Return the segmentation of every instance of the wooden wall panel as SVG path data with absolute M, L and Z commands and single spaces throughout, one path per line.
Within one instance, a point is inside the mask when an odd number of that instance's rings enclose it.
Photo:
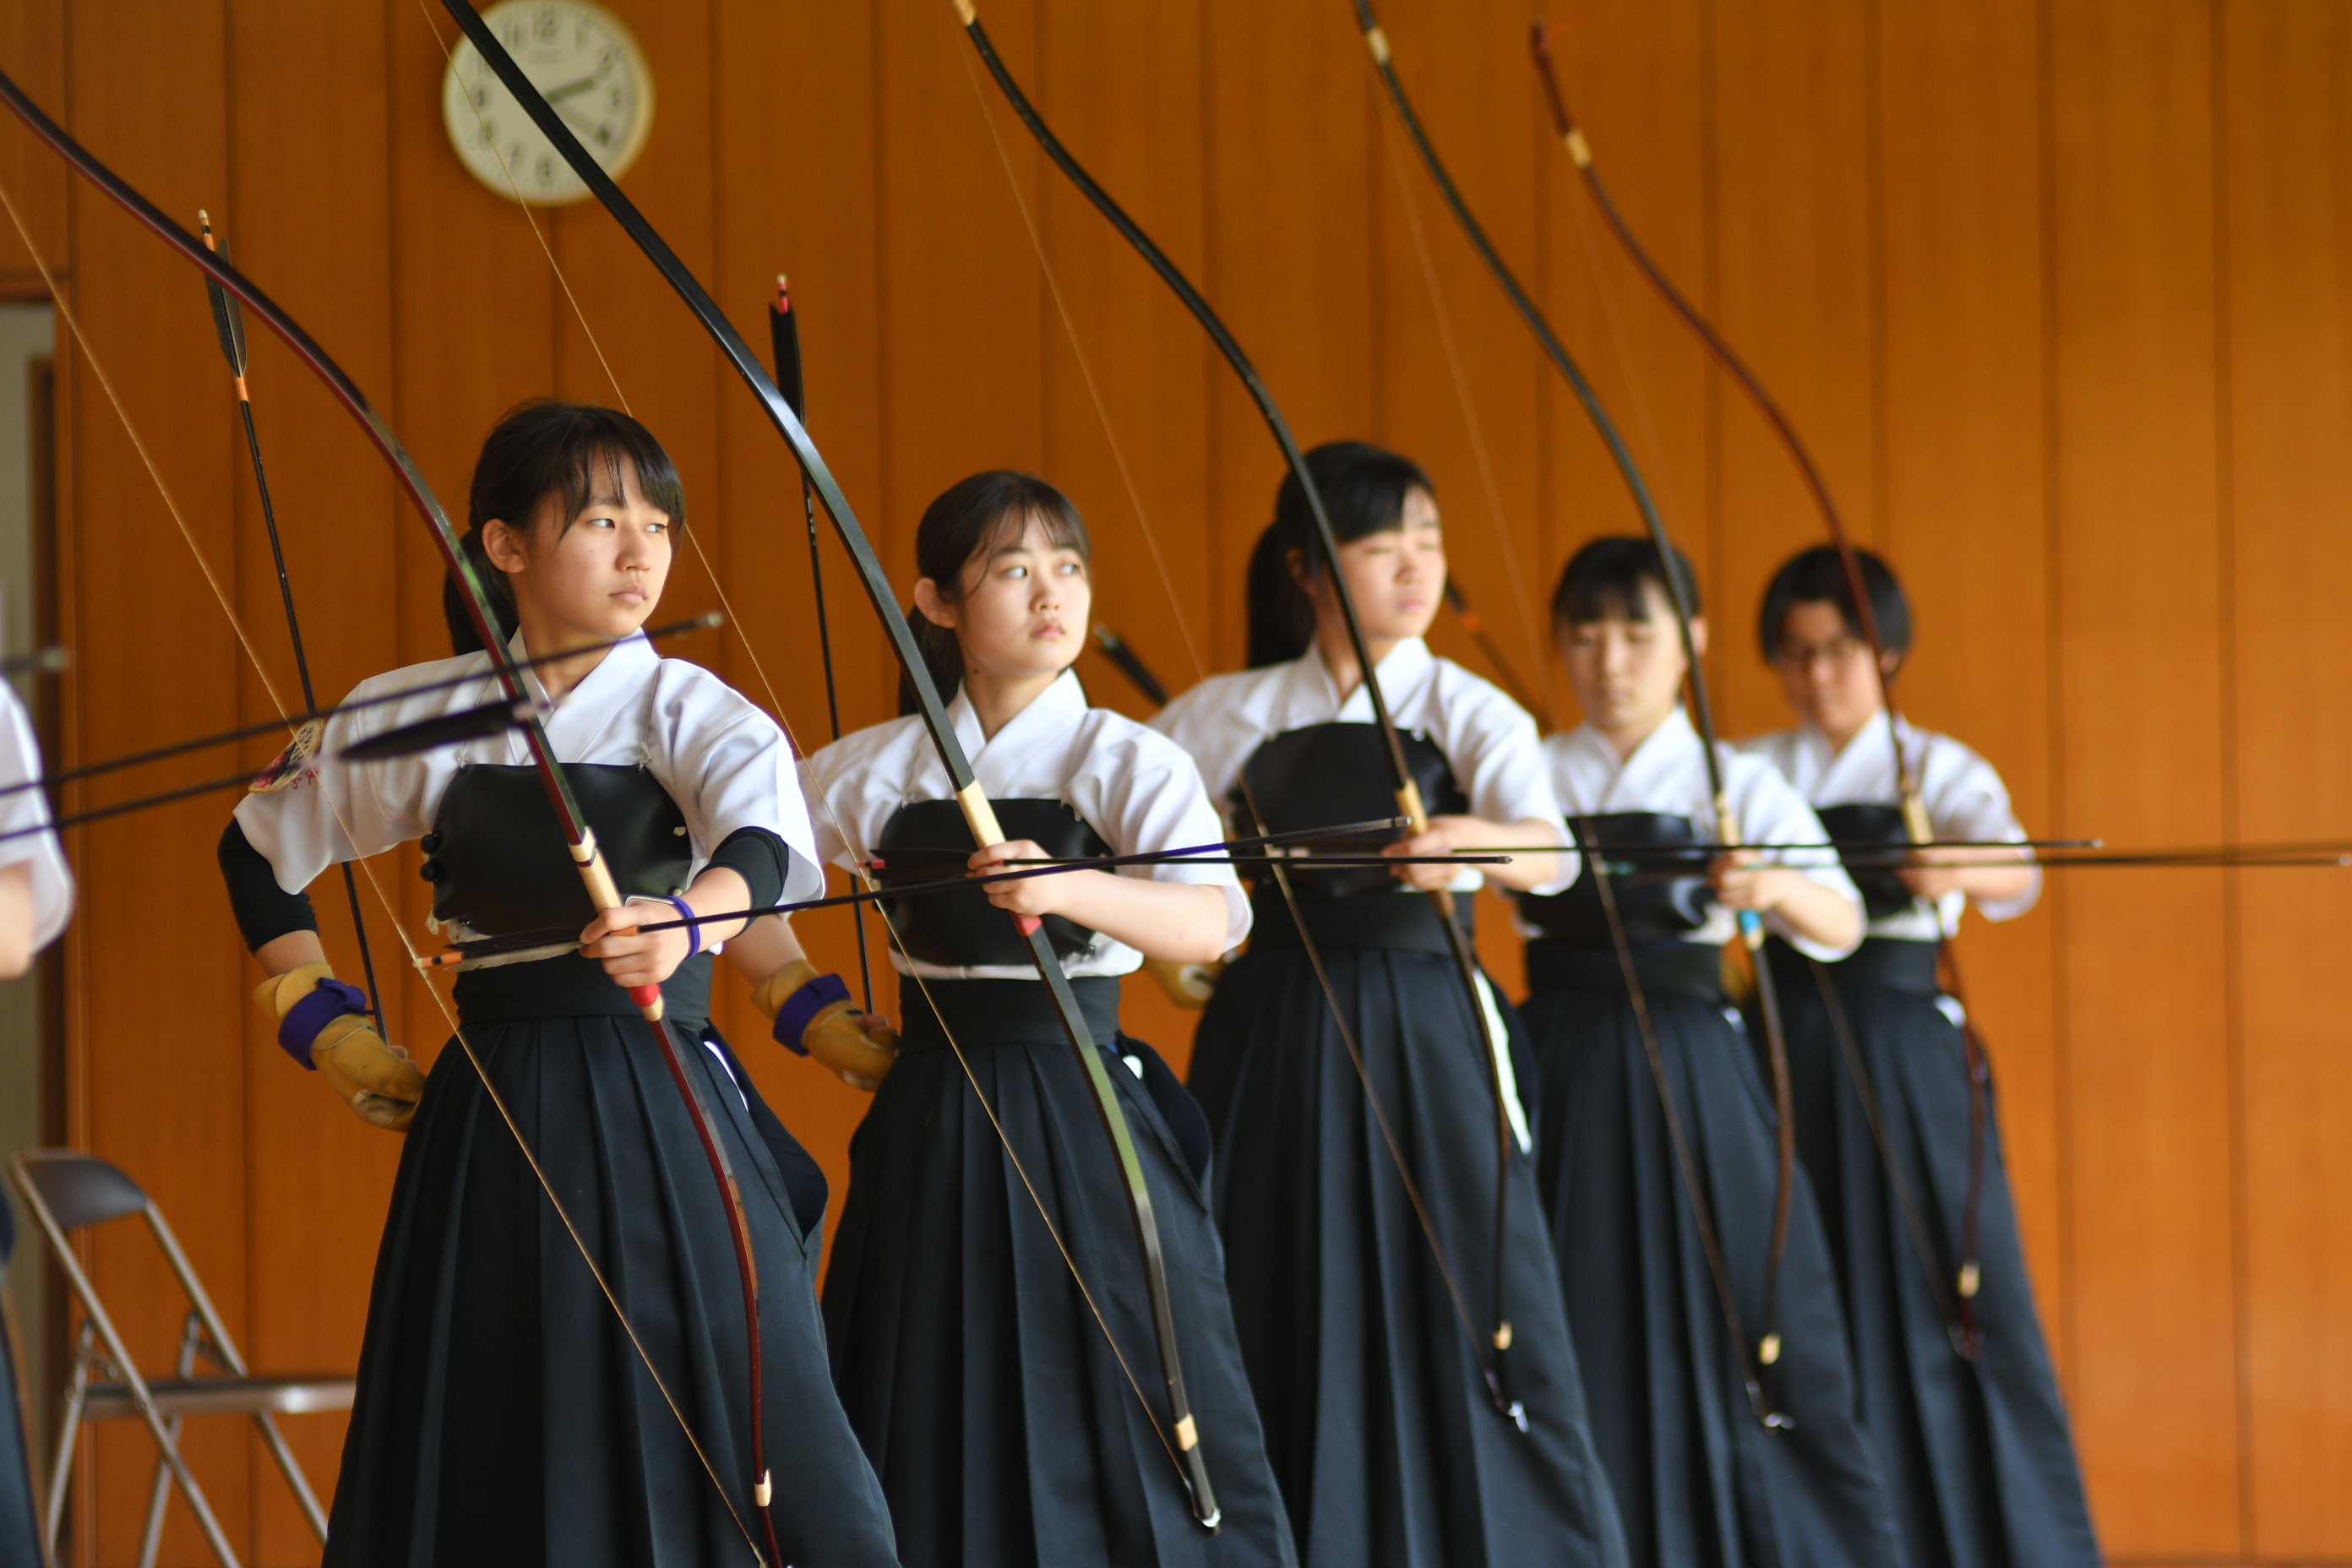
M 1770 5 L 1721 4 L 1715 9 L 1717 195 L 1723 284 L 1715 320 L 1801 430 L 1857 541 L 1875 542 L 1881 522 L 1877 435 L 1878 302 L 1873 279 L 1874 74 L 1864 0 L 1775 0 Z M 1762 583 L 1793 552 L 1824 542 L 1824 528 L 1794 466 L 1744 396 L 1726 385 L 1721 451 L 1724 512 L 1700 568 L 1710 593 L 1715 645 L 1707 660 L 1718 695 L 1718 721 L 1727 735 L 1785 728 L 1790 719 L 1776 679 L 1758 656 L 1753 629 Z
M 2000 766 L 2030 826 L 2140 844 L 2313 838 L 2344 831 L 2343 491 L 2352 213 L 2340 153 L 2352 40 L 2326 0 L 2002 0 L 1991 5 L 1673 2 L 1564 9 L 1555 47 L 1605 175 L 1643 240 L 1765 375 L 1825 463 L 1851 521 L 1906 574 L 1922 628 L 1907 702 Z M 1241 573 L 1281 470 L 1254 409 L 1165 291 L 1050 170 L 973 69 L 945 5 L 618 0 L 661 79 L 659 121 L 628 188 L 760 349 L 772 275 L 793 274 L 807 340 L 814 431 L 907 595 L 915 518 L 943 484 L 986 465 L 1034 467 L 1071 489 L 1096 526 L 1100 611 L 1179 689 L 1241 656 Z M 2352 1443 L 2345 1402 L 2346 1106 L 2331 886 L 2282 872 L 2074 872 L 2029 919 L 1964 939 L 1974 1001 L 1992 1037 L 2028 1251 L 2066 1370 L 2101 1523 L 2118 1558 L 2283 1563 L 2352 1554 L 2352 1521 L 2334 1494 Z M 523 396 L 625 397 L 673 447 L 737 624 L 686 645 L 820 744 L 826 731 L 795 476 L 774 435 L 652 271 L 593 205 L 539 215 L 585 327 L 519 210 L 462 173 L 438 126 L 444 17 L 404 0 L 324 13 L 272 1 L 38 0 L 0 17 L 0 65 L 176 216 L 212 207 L 245 261 L 383 405 L 456 514 L 482 432 Z M 1346 6 L 1002 0 L 984 19 L 1071 149 L 1202 283 L 1262 368 L 1304 443 L 1358 434 L 1411 449 L 1436 472 L 1464 583 L 1513 658 L 1538 664 L 1528 625 L 1576 543 L 1638 522 L 1587 420 L 1530 347 L 1392 132 Z M 396 1143 L 335 1114 L 270 1048 L 215 885 L 215 800 L 73 835 L 87 901 L 72 942 L 74 1137 L 128 1163 L 172 1209 L 256 1362 L 279 1370 L 352 1359 Z M 1785 721 L 1748 631 L 1765 571 L 1819 531 L 1784 458 L 1603 236 L 1538 110 L 1518 9 L 1394 0 L 1383 15 L 1406 85 L 1470 199 L 1589 372 L 1706 578 L 1729 730 Z M 63 362 L 67 752 L 84 759 L 268 710 L 86 363 Z M 11 127 L 0 127 L 0 178 L 68 275 L 105 364 L 280 684 L 291 674 L 252 492 L 195 281 Z M 322 690 L 445 649 L 438 559 L 341 420 L 281 352 L 257 345 L 253 387 Z M 719 1008 L 771 1099 L 841 1184 L 862 1097 L 777 1051 L 731 980 Z M 249 1445 L 223 1427 L 197 1435 L 201 1470 L 258 1562 L 306 1561 L 304 1533 Z M 887 715 L 895 677 L 830 539 L 824 552 L 848 724 Z M 79 1524 L 87 1561 L 128 1561 L 148 1466 L 142 1440 L 108 1436 Z M 100 1280 L 159 1360 L 173 1327 L 156 1271 L 124 1236 L 95 1247 Z M 1488 497 L 1412 229 L 1417 215 L 1496 479 Z M 444 1028 L 421 981 L 399 981 L 394 1032 L 429 1058 Z M 1133 1024 L 1181 1062 L 1192 1023 L 1137 984 Z M 420 942 L 426 902 L 406 851 L 373 866 Z M 989 133 L 995 125 L 1076 331 L 1074 349 Z M 294 1424 L 316 1478 L 331 1476 L 339 1421 Z M 845 921 L 803 922 L 820 963 L 855 966 Z M 697 608 L 718 593 L 687 551 L 667 608 Z M 1115 437 L 1176 587 L 1171 602 L 1113 454 Z M 152 939 L 156 902 L 199 912 L 176 941 Z M 1082 671 L 1103 700 L 1142 708 L 1092 657 Z M 0 234 L 0 292 L 27 282 L 15 238 Z M 152 1048 L 152 995 L 173 997 L 172 1049 Z M 94 803 L 166 781 L 160 773 L 79 791 Z M 390 921 L 370 910 L 384 969 L 400 970 Z M 204 1560 L 180 1519 L 165 1561 Z
M 2230 462 L 2224 496 L 2234 654 L 2231 696 L 2237 755 L 2231 837 L 2255 844 L 2341 836 L 2352 828 L 2352 739 L 2332 717 L 2347 711 L 2352 637 L 2340 609 L 2340 589 L 2352 567 L 2352 478 L 2343 438 L 2352 405 L 2352 183 L 2343 159 L 2352 75 L 2352 29 L 2336 7 L 2231 7 L 2226 18 L 2221 98 L 2227 110 L 2224 302 L 2230 321 L 2222 383 Z M 2235 889 L 2243 1025 L 2241 1394 L 2247 1435 L 2245 1548 L 2270 1557 L 2352 1555 L 2352 1510 L 2339 1479 L 2352 1471 L 2352 1426 L 2345 1416 L 2345 1391 L 2352 1386 L 2351 1215 L 2341 1196 L 2352 1188 L 2352 1094 L 2336 990 L 2323 978 L 2346 972 L 2352 900 L 2335 876 L 2293 870 L 2244 871 Z
M 240 0 L 228 15 L 229 184 L 212 200 L 238 259 L 269 280 L 273 297 L 318 334 L 362 386 L 390 396 L 392 328 L 380 306 L 392 290 L 391 207 L 387 203 L 389 74 L 383 17 L 373 11 Z M 307 1074 L 247 1071 L 250 1131 L 244 1154 L 250 1304 L 244 1348 L 257 1369 L 289 1373 L 347 1363 L 363 1322 L 363 1294 L 345 1289 L 320 1302 L 309 1286 L 320 1275 L 362 1280 L 373 1271 L 374 1205 L 350 1224 L 341 1175 L 362 1170 L 372 1191 L 388 1185 L 399 1143 L 347 1117 L 321 1117 L 319 1086 Z M 350 585 L 394 579 L 399 516 L 393 486 L 356 426 L 274 339 L 258 333 L 248 383 L 312 676 L 321 702 L 399 660 L 399 625 L 389 617 L 348 614 Z M 235 485 L 239 609 L 269 671 L 270 694 L 247 667 L 240 716 L 254 721 L 303 704 L 262 516 L 224 365 L 216 357 L 192 363 L 211 374 L 205 404 L 215 443 L 228 451 Z M 299 1560 L 311 1531 L 283 1487 L 252 1488 L 255 1550 L 267 1560 Z M 301 1462 L 331 1486 L 346 1423 L 340 1415 L 287 1424 Z M 318 884 L 322 932 L 341 973 L 361 973 L 340 877 Z M 370 897 L 364 907 L 380 981 L 407 969 L 383 906 Z M 268 1022 L 249 1005 L 237 1011 L 245 1061 L 268 1065 L 278 1054 Z M 201 334 L 205 305 L 200 280 L 177 267 L 165 300 Z M 353 81 L 331 80 L 299 68 L 317 58 L 351 61 Z M 247 1466 L 268 1464 L 257 1437 L 247 1436 Z M 179 1520 L 185 1552 L 201 1551 L 191 1520 Z
M 179 1037 L 152 1000 L 213 1019 L 237 1018 L 246 1001 L 233 927 L 205 921 L 184 942 L 142 943 L 137 985 L 92 984 L 77 1024 L 96 1092 L 70 1111 L 69 1126 L 89 1146 L 116 1151 L 179 1226 L 186 1248 L 232 1321 L 242 1322 L 250 1300 L 242 1163 L 249 1126 L 238 1026 Z M 241 663 L 233 637 L 94 374 L 75 380 L 77 508 L 103 532 L 104 547 L 90 552 L 71 702 L 80 740 L 93 755 L 116 754 L 152 742 L 158 713 L 199 732 L 236 721 Z M 109 205 L 78 199 L 71 226 L 73 292 L 97 354 L 208 559 L 233 592 L 236 551 L 227 508 L 235 453 L 222 435 L 217 349 L 188 275 Z M 77 12 L 75 24 L 110 40 L 105 50 L 74 49 L 68 84 L 77 133 L 169 210 L 188 212 L 226 188 L 225 25 L 220 6 L 122 4 Z M 80 831 L 72 853 L 86 887 L 76 941 L 151 928 L 157 910 L 219 909 L 210 847 L 219 831 L 218 802 L 197 801 Z M 180 1325 L 168 1271 L 147 1237 L 131 1226 L 95 1232 L 91 1255 L 133 1352 L 167 1361 Z M 135 1543 L 150 1445 L 120 1426 L 97 1437 L 101 1467 L 80 1521 L 106 1551 Z M 232 1530 L 244 1531 L 247 1510 L 241 1440 L 217 1429 L 195 1435 L 190 1463 Z M 138 787 L 114 777 L 85 792 L 93 800 L 125 798 Z M 173 103 L 173 136 L 156 138 L 149 101 Z M 144 1048 L 161 1027 L 174 1048 Z
M 2055 19 L 2052 67 L 2057 480 L 2060 763 L 2053 826 L 2125 843 L 2209 843 L 2225 828 L 2222 542 L 2218 524 L 2212 80 L 2205 5 L 2070 5 Z M 2181 870 L 2079 873 L 2055 893 L 2062 931 L 2061 1016 L 2071 1110 L 2075 1416 L 2089 1447 L 2088 1477 L 2112 1552 L 2226 1552 L 2239 1543 L 2240 1429 L 2236 1404 L 2231 1206 L 2231 1021 L 2224 1005 L 2220 873 Z
M 1626 440 L 1673 539 L 1703 570 L 1714 525 L 1720 397 L 1703 350 L 1652 290 L 1608 232 L 1546 115 L 1535 132 L 1543 154 L 1534 171 L 1545 220 L 1539 231 L 1539 264 L 1528 283 Z M 1552 42 L 1562 88 L 1593 148 L 1597 169 L 1636 237 L 1684 294 L 1707 311 L 1715 308 L 1712 142 L 1707 89 L 1714 70 L 1712 13 L 1701 0 L 1645 6 L 1591 8 L 1564 15 Z M 1564 380 L 1547 364 L 1538 384 L 1547 436 L 1546 473 L 1535 567 L 1539 610 L 1544 616 L 1563 563 L 1589 538 L 1641 531 L 1643 521 L 1586 415 Z M 1555 660 L 1561 725 L 1581 721 Z M 1530 96 L 1538 90 L 1529 66 L 1515 59 Z

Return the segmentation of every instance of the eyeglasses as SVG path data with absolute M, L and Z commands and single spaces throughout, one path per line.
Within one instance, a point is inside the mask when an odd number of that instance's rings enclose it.
M 1867 657 L 1868 646 L 1861 639 L 1852 636 L 1839 636 L 1821 644 L 1809 646 L 1793 642 L 1783 642 L 1774 654 L 1774 663 L 1803 669 L 1820 662 L 1834 669 Z

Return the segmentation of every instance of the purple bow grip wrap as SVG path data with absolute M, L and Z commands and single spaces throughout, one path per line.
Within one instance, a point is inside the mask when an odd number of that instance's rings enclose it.
M 772 1033 L 777 1041 L 799 1056 L 809 1055 L 803 1039 L 806 1026 L 818 1014 L 835 1004 L 849 1002 L 850 994 L 841 976 L 827 973 L 797 990 L 778 1011 Z
M 369 1005 L 365 993 L 357 986 L 331 978 L 321 978 L 312 992 L 289 1010 L 279 1024 L 277 1039 L 283 1049 L 307 1070 L 316 1070 L 310 1057 L 310 1047 L 320 1031 L 336 1018 L 348 1014 L 366 1015 Z

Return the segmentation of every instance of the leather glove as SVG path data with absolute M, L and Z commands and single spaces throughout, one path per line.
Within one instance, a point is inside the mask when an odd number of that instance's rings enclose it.
M 1163 960 L 1146 959 L 1143 967 L 1174 1004 L 1190 1010 L 1203 1010 L 1212 995 L 1226 963 L 1222 960 L 1192 963 Z
M 404 1132 L 413 1118 L 426 1080 L 415 1065 L 383 1041 L 362 1013 L 355 1008 L 331 1015 L 307 1043 L 307 1065 L 318 1070 L 341 1100 L 370 1125 Z M 301 1043 L 288 1041 L 282 1026 L 297 1006 L 319 994 L 320 983 L 334 979 L 331 964 L 309 964 L 265 981 L 254 993 L 255 1003 L 281 1024 L 280 1043 L 293 1056 Z
M 774 1037 L 788 1048 L 813 1058 L 854 1088 L 873 1093 L 889 1071 L 898 1049 L 900 1037 L 877 1016 L 858 1013 L 837 977 L 821 974 L 805 960 L 794 960 L 771 976 L 753 992 L 754 1005 L 775 1021 Z

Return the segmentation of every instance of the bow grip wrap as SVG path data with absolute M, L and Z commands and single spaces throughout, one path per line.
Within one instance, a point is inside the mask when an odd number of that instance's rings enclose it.
M 581 840 L 568 847 L 593 905 L 600 912 L 623 907 L 624 901 L 597 846 L 593 830 L 583 823 Z M 665 1005 L 659 985 L 628 987 L 628 994 L 647 1021 L 658 1023 L 664 1017 Z
M 956 797 L 978 846 L 983 849 L 1005 842 L 1005 837 L 982 786 L 976 778 L 972 784 L 957 792 Z M 1042 927 L 1042 917 L 1015 914 L 1016 924 L 1024 937 L 1032 935 Z

